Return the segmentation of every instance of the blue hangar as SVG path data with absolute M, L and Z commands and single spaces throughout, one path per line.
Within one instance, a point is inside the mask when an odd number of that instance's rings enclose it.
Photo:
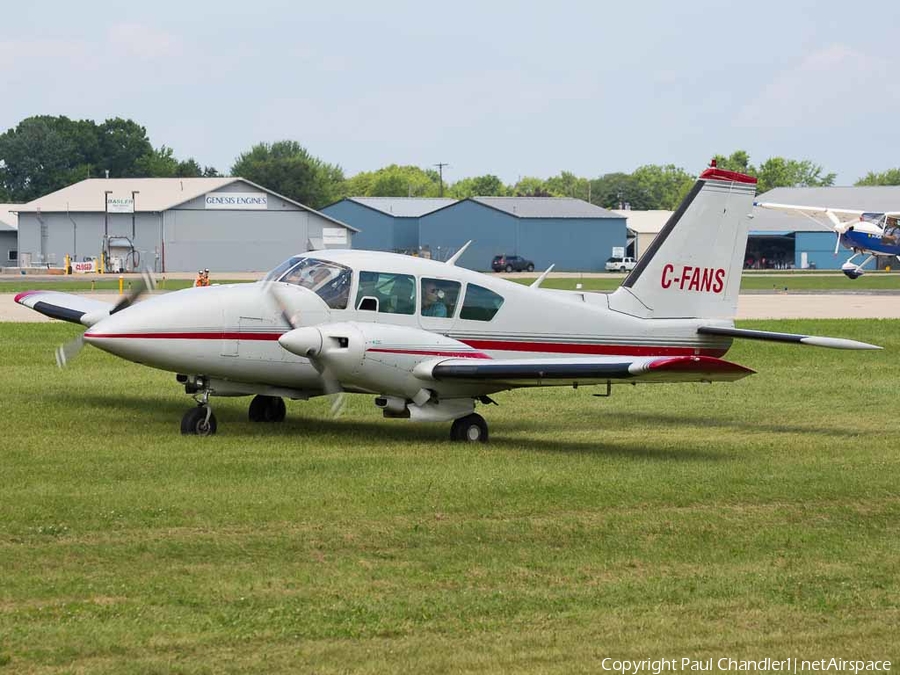
M 539 271 L 554 263 L 556 271 L 603 271 L 606 260 L 613 254 L 613 249 L 627 246 L 626 217 L 575 198 L 517 197 L 475 197 L 463 200 L 400 198 L 348 198 L 321 210 L 325 213 L 360 230 L 354 239 L 354 248 L 418 253 L 445 260 L 469 240 L 474 241 L 458 263 L 472 269 L 488 271 L 495 255 L 518 255 L 532 260 Z
M 354 237 L 353 244 L 356 249 L 409 253 L 419 252 L 419 221 L 421 217 L 436 210 L 457 203 L 455 199 L 443 198 L 353 197 L 343 199 L 322 209 L 321 213 L 345 223 L 358 223 L 354 227 L 360 230 Z

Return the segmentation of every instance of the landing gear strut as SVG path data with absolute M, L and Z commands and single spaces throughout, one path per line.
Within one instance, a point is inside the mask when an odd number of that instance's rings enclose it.
M 195 396 L 198 406 L 189 410 L 182 418 L 181 427 L 181 433 L 184 435 L 191 435 L 208 436 L 216 434 L 217 422 L 208 403 L 209 395 L 209 390 L 205 388 L 199 398 Z
M 456 420 L 452 424 L 450 433 L 451 441 L 458 442 L 468 442 L 472 443 L 477 442 L 486 443 L 488 440 L 488 427 L 486 422 L 483 417 L 475 413 L 472 413 Z
M 257 395 L 252 400 L 250 404 L 248 413 L 250 422 L 281 422 L 285 419 L 286 413 L 286 407 L 284 401 L 281 397 L 277 397 L 261 395 Z

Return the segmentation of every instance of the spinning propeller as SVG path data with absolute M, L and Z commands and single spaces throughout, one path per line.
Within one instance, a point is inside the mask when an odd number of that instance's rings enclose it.
M 322 378 L 324 392 L 331 400 L 330 413 L 333 418 L 339 417 L 343 412 L 345 405 L 344 391 L 340 381 L 329 365 L 329 347 L 336 341 L 346 340 L 346 338 L 337 338 L 330 336 L 325 336 L 319 328 L 299 325 L 300 311 L 290 309 L 290 304 L 285 296 L 285 291 L 272 282 L 267 285 L 267 289 L 280 309 L 283 317 L 292 330 L 280 337 L 278 341 L 281 346 L 288 351 L 309 360 L 312 365 L 319 373 Z
M 149 271 L 145 269 L 141 274 L 141 279 L 133 287 L 128 294 L 124 295 L 108 314 L 112 315 L 134 304 L 142 294 L 149 290 L 155 290 L 156 283 Z M 58 347 L 55 354 L 58 367 L 63 368 L 79 354 L 84 345 L 83 333 L 72 340 Z

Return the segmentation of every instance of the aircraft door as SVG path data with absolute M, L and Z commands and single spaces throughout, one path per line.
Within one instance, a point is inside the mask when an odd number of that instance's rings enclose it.
M 359 277 L 358 290 L 354 305 L 358 322 L 386 323 L 393 325 L 401 325 L 416 326 L 416 287 L 415 278 L 411 275 L 392 273 L 361 271 Z
M 237 338 L 236 313 L 227 302 L 222 312 L 222 336 L 220 348 L 220 355 L 224 357 L 237 357 L 239 349 L 239 342 Z

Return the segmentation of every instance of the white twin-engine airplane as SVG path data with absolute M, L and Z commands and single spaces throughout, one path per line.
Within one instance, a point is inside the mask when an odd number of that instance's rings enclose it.
M 612 384 L 734 381 L 755 371 L 721 359 L 736 337 L 850 349 L 879 349 L 872 345 L 848 340 L 734 328 L 743 259 L 756 180 L 741 174 L 709 168 L 703 174 L 620 288 L 609 294 L 540 289 L 543 276 L 529 287 L 455 266 L 461 251 L 446 263 L 388 253 L 348 250 L 315 251 L 289 258 L 259 283 L 192 288 L 155 296 L 138 303 L 127 297 L 116 306 L 70 294 L 37 291 L 18 294 L 16 301 L 46 315 L 89 326 L 79 340 L 134 362 L 173 372 L 198 404 L 182 417 L 182 434 L 210 435 L 217 428 L 209 397 L 253 395 L 248 414 L 254 422 L 279 422 L 285 418 L 284 398 L 302 399 L 345 392 L 371 394 L 386 417 L 451 423 L 452 441 L 487 441 L 489 427 L 474 410 L 476 402 L 489 403 L 494 393 L 518 387 L 605 385 L 609 394 Z M 64 363 L 73 347 L 60 348 L 57 358 Z

